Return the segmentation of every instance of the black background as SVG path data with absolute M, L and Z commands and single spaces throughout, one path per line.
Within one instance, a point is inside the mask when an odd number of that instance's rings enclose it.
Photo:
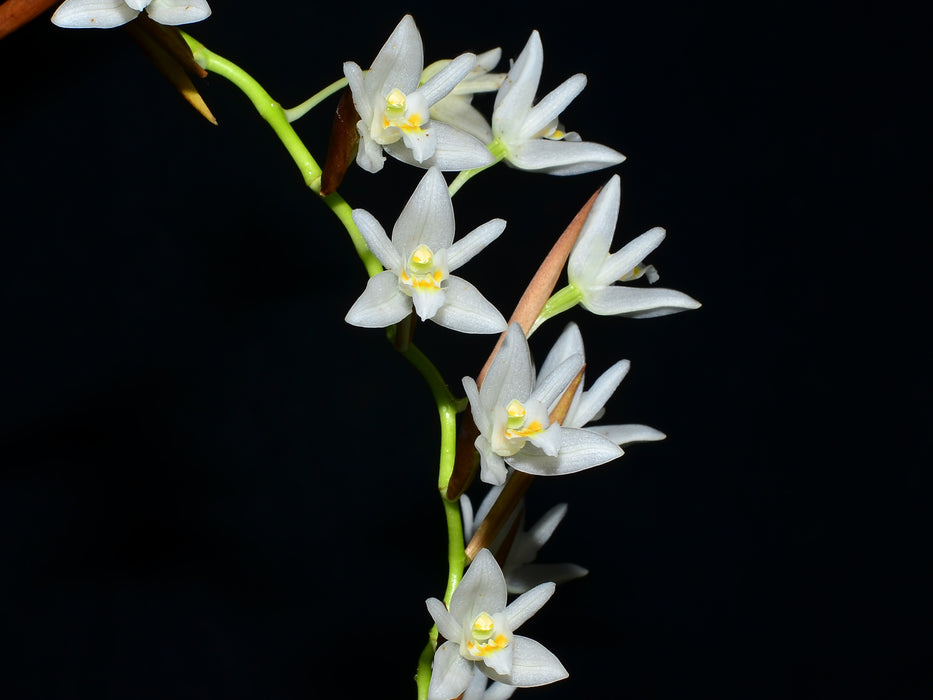
M 913 167 L 920 142 L 908 126 L 928 91 L 927 39 L 914 30 L 920 20 L 886 6 L 761 4 L 624 3 L 609 16 L 587 4 L 560 8 L 319 5 L 216 2 L 212 18 L 189 29 L 204 43 L 247 69 L 288 107 L 340 76 L 344 59 L 367 66 L 405 10 L 414 12 L 430 60 L 502 45 L 506 63 L 538 27 L 546 53 L 540 96 L 576 71 L 588 74 L 588 87 L 562 116 L 567 127 L 629 156 L 619 168 L 561 179 L 497 167 L 470 182 L 454 199 L 461 233 L 497 215 L 510 221 L 505 235 L 462 271 L 507 315 L 544 252 L 589 195 L 616 171 L 623 177 L 623 205 L 615 246 L 657 224 L 669 234 L 652 258 L 665 284 L 702 300 L 701 310 L 643 322 L 570 313 L 583 329 L 591 378 L 624 356 L 633 369 L 608 407 L 607 421 L 649 423 L 670 435 L 663 443 L 632 446 L 622 460 L 590 472 L 535 484 L 527 502 L 532 519 L 559 500 L 569 502 L 569 515 L 539 558 L 584 564 L 591 575 L 565 585 L 524 630 L 558 654 L 571 680 L 516 697 L 735 698 L 928 698 L 931 692 L 930 531 L 927 219 L 920 218 L 930 179 Z M 347 697 L 414 697 L 411 676 L 430 621 L 422 600 L 444 592 L 444 519 L 433 487 L 437 434 L 433 404 L 419 377 L 376 332 L 349 327 L 341 320 L 366 281 L 342 228 L 308 191 L 274 135 L 237 90 L 216 75 L 197 83 L 221 124 L 212 127 L 185 105 L 123 32 L 58 30 L 44 16 L 0 42 L 2 227 L 0 349 L 0 523 L 3 698 L 307 698 L 336 683 Z M 390 161 L 378 176 L 352 169 L 340 191 L 390 226 L 421 173 Z M 454 387 L 480 367 L 493 342 L 425 325 L 416 338 Z M 332 102 L 295 124 L 313 153 L 323 159 Z M 533 336 L 532 350 L 540 360 L 564 323 L 558 319 Z

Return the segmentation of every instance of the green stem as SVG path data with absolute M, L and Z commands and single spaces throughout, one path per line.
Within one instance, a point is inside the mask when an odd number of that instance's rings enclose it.
M 334 192 L 321 199 L 328 206 L 346 228 L 355 249 L 366 269 L 370 278 L 383 271 L 383 266 L 368 247 L 362 235 L 352 218 L 352 208 L 339 193 Z
M 582 299 L 582 294 L 574 285 L 570 284 L 556 292 L 548 299 L 526 336 L 530 337 L 534 331 L 538 329 L 544 322 L 553 317 L 576 306 Z
M 347 86 L 348 82 L 345 77 L 335 81 L 297 106 L 284 110 L 285 115 L 289 123 L 296 121 L 301 118 L 325 99 Z
M 328 90 L 335 91 L 347 83 L 344 79 L 336 81 L 301 106 L 292 110 L 284 110 L 253 77 L 230 61 L 211 51 L 185 32 L 180 32 L 192 51 L 195 61 L 206 70 L 225 77 L 240 89 L 251 101 L 259 113 L 272 127 L 301 171 L 306 185 L 314 192 L 320 193 L 322 170 L 290 124 L 289 115 L 316 98 L 324 99 Z M 353 221 L 351 206 L 335 191 L 322 199 L 346 228 L 355 249 L 370 277 L 383 270 L 382 265 L 369 249 L 358 228 Z
M 300 170 L 306 185 L 314 191 L 320 191 L 321 169 L 290 124 L 285 111 L 256 80 L 234 63 L 211 51 L 185 32 L 180 33 L 191 48 L 195 61 L 206 70 L 222 76 L 237 86 L 251 101 L 258 112 L 269 124 L 278 136 Z
M 495 140 L 486 146 L 492 153 L 494 157 L 494 161 L 488 165 L 468 170 L 461 171 L 449 185 L 448 190 L 451 197 L 455 195 L 463 185 L 473 177 L 478 174 L 498 163 L 507 155 L 507 149 L 499 140 Z
M 438 487 L 444 509 L 448 538 L 448 579 L 443 601 L 448 604 L 463 575 L 467 563 L 466 558 L 462 518 L 458 499 L 449 501 L 445 496 L 454 465 L 456 452 L 456 414 L 465 408 L 465 404 L 454 397 L 437 369 L 423 353 L 413 344 L 409 344 L 402 353 L 422 375 L 428 384 L 437 405 L 440 420 L 441 438 L 438 477 Z M 429 640 L 419 658 L 415 679 L 417 684 L 419 700 L 426 699 L 431 676 L 431 664 L 437 643 L 438 632 L 435 625 L 429 633 Z

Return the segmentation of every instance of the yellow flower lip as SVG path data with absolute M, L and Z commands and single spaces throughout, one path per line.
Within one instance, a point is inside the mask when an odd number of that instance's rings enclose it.
M 421 126 L 425 121 L 418 110 L 406 116 L 408 108 L 408 99 L 405 93 L 398 88 L 394 88 L 385 98 L 385 108 L 382 123 L 382 128 L 387 129 L 394 127 L 406 133 L 418 132 L 422 131 Z
M 510 641 L 507 636 L 501 632 L 496 634 L 494 619 L 487 612 L 483 611 L 474 619 L 470 629 L 470 640 L 466 645 L 470 654 L 477 657 L 485 657 L 508 646 Z

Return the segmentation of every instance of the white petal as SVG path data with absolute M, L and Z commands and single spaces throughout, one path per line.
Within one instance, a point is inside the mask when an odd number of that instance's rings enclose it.
M 491 421 L 488 412 L 483 405 L 480 398 L 479 390 L 473 378 L 469 377 L 462 377 L 462 384 L 470 404 L 472 414 L 477 428 L 484 434 L 488 434 L 491 429 Z
M 483 521 L 489 512 L 502 491 L 503 486 L 494 486 L 489 489 L 476 512 L 475 519 L 477 525 Z
M 463 625 L 470 624 L 483 611 L 491 615 L 505 610 L 507 597 L 505 581 L 501 570 L 493 555 L 485 547 L 476 556 L 468 568 L 452 597 L 449 608 L 453 617 Z
M 514 693 L 516 688 L 507 684 L 499 682 L 494 682 L 485 692 L 481 700 L 508 700 Z
M 459 652 L 459 645 L 449 640 L 439 647 L 435 653 L 433 661 L 433 669 L 428 691 L 428 700 L 448 700 L 459 697 L 468 686 L 473 676 L 474 664 L 461 656 Z
M 453 208 L 445 179 L 438 169 L 430 168 L 422 177 L 398 218 L 392 232 L 392 243 L 404 256 L 408 256 L 421 244 L 427 245 L 433 252 L 449 247 L 454 238 L 455 224 Z
M 484 407 L 488 409 L 494 406 L 504 406 L 514 399 L 525 401 L 530 395 L 534 386 L 534 369 L 526 338 L 519 324 L 513 323 L 509 327 L 505 337 L 487 373 L 480 390 L 480 394 Z
M 467 688 L 462 695 L 461 700 L 485 700 L 484 695 L 487 682 L 487 678 L 474 664 L 473 675 L 471 680 Z
M 541 450 L 547 455 L 551 457 L 556 457 L 560 451 L 562 443 L 561 438 L 561 428 L 560 424 L 555 422 L 549 426 L 546 430 L 531 437 L 530 441 L 533 445 Z M 507 458 L 507 463 L 511 463 Z
M 638 236 L 609 257 L 602 265 L 599 272 L 594 281 L 600 285 L 608 285 L 619 280 L 625 275 L 631 273 L 635 266 L 641 264 L 650 253 L 657 248 L 666 236 L 665 228 L 655 227 Z
M 515 599 L 506 609 L 505 613 L 510 627 L 513 631 L 517 630 L 520 626 L 537 612 L 549 599 L 557 588 L 553 582 L 547 582 L 539 585 Z
M 488 439 L 481 434 L 473 443 L 479 453 L 480 457 L 480 479 L 485 483 L 497 486 L 504 484 L 508 476 L 508 471 L 504 459 L 493 451 L 490 443 Z
M 511 641 L 505 647 L 491 653 L 483 659 L 485 666 L 493 672 L 499 675 L 509 675 L 512 669 L 514 645 L 511 642 L 512 635 L 507 629 L 508 625 L 504 613 L 500 612 L 492 616 L 494 621 L 495 628 L 497 632 L 501 631 Z
M 511 165 L 522 170 L 543 172 L 547 174 L 565 176 L 586 173 L 619 164 L 625 160 L 624 155 L 606 146 L 592 142 L 559 140 L 535 139 L 521 143 L 510 151 L 506 161 Z
M 590 430 L 566 427 L 561 430 L 562 442 L 560 452 L 557 456 L 553 457 L 526 448 L 507 460 L 509 465 L 519 471 L 540 476 L 548 476 L 570 474 L 606 463 L 621 456 L 623 452 L 621 448 L 604 436 Z
M 493 140 L 491 127 L 483 114 L 477 109 L 471 105 L 468 98 L 455 95 L 451 95 L 434 104 L 429 111 L 432 121 L 443 122 L 472 136 L 486 145 Z
M 461 516 L 465 538 L 469 540 L 472 536 L 474 532 L 474 513 L 471 500 L 467 494 L 461 494 L 460 501 Z
M 360 145 L 358 148 L 356 162 L 362 169 L 372 173 L 379 172 L 383 167 L 385 162 L 385 158 L 383 154 L 383 146 L 371 137 L 362 120 L 357 123 L 357 128 L 360 135 Z
M 463 633 L 460 622 L 454 619 L 443 602 L 436 598 L 430 598 L 426 600 L 426 606 L 437 627 L 439 633 L 447 640 L 459 643 L 462 637 Z
M 494 134 L 507 140 L 518 137 L 518 133 L 526 116 L 531 109 L 538 86 L 543 65 L 543 50 L 539 34 L 535 29 L 514 63 L 496 96 L 492 120 L 492 126 Z
M 518 687 L 531 687 L 543 685 L 564 679 L 569 675 L 556 656 L 539 643 L 526 637 L 515 635 L 513 642 L 513 657 L 512 672 L 508 677 L 498 676 L 490 672 L 486 673 L 491 678 Z
M 452 244 L 448 250 L 448 269 L 452 271 L 459 268 L 488 246 L 491 242 L 497 239 L 505 229 L 507 223 L 502 219 L 492 219 L 473 230 L 465 236 Z
M 636 424 L 622 424 L 624 425 L 592 426 L 588 429 L 603 435 L 620 446 L 631 443 L 640 442 L 657 441 L 665 439 L 666 435 L 662 432 L 646 425 Z
M 507 585 L 510 594 L 522 593 L 543 582 L 552 582 L 558 584 L 587 575 L 589 570 L 575 564 L 569 563 L 559 563 L 555 564 L 527 564 L 510 573 L 507 577 Z
M 434 132 L 437 138 L 434 155 L 422 162 L 416 161 L 408 148 L 401 142 L 385 145 L 385 151 L 397 159 L 419 167 L 435 167 L 443 171 L 458 171 L 484 167 L 494 163 L 494 158 L 485 145 L 472 136 L 445 123 L 432 121 L 425 127 Z
M 566 80 L 542 99 L 527 115 L 519 133 L 519 138 L 523 140 L 537 138 L 542 130 L 558 117 L 561 113 L 584 88 L 586 84 L 586 76 L 582 74 L 577 74 Z
M 499 333 L 507 329 L 507 323 L 499 311 L 471 284 L 456 276 L 450 276 L 447 281 L 445 304 L 434 313 L 432 320 L 440 325 L 459 332 L 474 334 Z
M 201 21 L 205 19 L 211 15 L 211 8 L 206 0 L 154 0 L 147 6 L 147 12 L 151 19 L 164 25 L 181 25 Z
M 432 129 L 420 129 L 409 131 L 403 131 L 402 136 L 402 142 L 409 151 L 413 160 L 420 165 L 424 164 L 434 155 L 436 148 L 436 131 Z M 398 149 L 397 142 L 391 145 Z
M 500 62 L 502 53 L 501 48 L 497 47 L 476 55 L 476 65 L 474 66 L 473 73 L 481 75 L 479 79 L 471 77 L 470 80 L 471 86 L 476 83 L 487 78 L 487 74 Z M 502 77 L 488 76 L 489 79 L 494 79 L 495 87 L 476 90 L 474 92 L 497 90 L 502 81 Z
M 568 413 L 569 420 L 564 420 L 564 425 L 571 427 L 582 427 L 595 418 L 618 387 L 630 369 L 630 361 L 621 359 L 600 376 L 589 390 L 583 392 L 578 401 L 573 407 L 572 414 Z
M 568 279 L 573 284 L 586 286 L 594 280 L 601 266 L 607 258 L 617 222 L 621 198 L 620 179 L 618 175 L 613 175 L 600 191 L 585 221 L 568 259 L 567 270 Z
M 529 398 L 538 401 L 549 409 L 560 398 L 576 375 L 580 372 L 584 364 L 583 355 L 573 354 L 565 360 L 547 375 L 539 378 L 535 385 L 534 390 Z
M 396 88 L 407 94 L 417 88 L 423 65 L 423 46 L 420 34 L 411 15 L 405 15 L 380 50 L 373 62 L 365 78 L 366 90 L 372 100 L 384 100 L 390 91 Z
M 525 535 L 525 539 L 534 545 L 535 550 L 539 549 L 548 541 L 555 530 L 566 514 L 567 510 L 567 503 L 562 503 L 553 507 L 546 512 Z
M 373 116 L 373 106 L 367 93 L 365 87 L 364 73 L 358 64 L 348 61 L 343 64 L 343 71 L 348 83 L 356 110 L 363 124 L 371 124 Z M 360 130 L 369 136 L 369 130 L 365 128 Z
M 371 251 L 387 270 L 401 271 L 403 265 L 403 261 L 399 252 L 390 240 L 381 224 L 368 211 L 361 209 L 354 209 L 351 215 L 353 220 Z
M 453 90 L 456 85 L 462 81 L 472 69 L 476 61 L 476 56 L 471 53 L 464 53 L 449 63 L 417 90 L 425 97 L 429 106 L 433 105 Z
M 684 293 L 674 290 L 662 288 L 643 288 L 619 286 L 611 286 L 591 291 L 584 290 L 583 306 L 591 312 L 600 315 L 621 315 L 636 318 L 646 318 L 667 315 L 686 310 L 700 308 L 700 303 Z
M 573 354 L 584 355 L 584 348 L 581 334 L 576 323 L 571 322 L 566 325 L 564 330 L 552 346 L 543 362 L 539 368 L 539 375 L 543 377 L 548 375 L 561 363 Z
M 346 315 L 345 320 L 352 325 L 361 327 L 374 328 L 386 327 L 402 320 L 411 312 L 411 300 L 398 289 L 398 279 L 395 273 L 390 271 L 384 271 L 369 279 L 365 290 L 353 305 Z
M 138 11 L 132 9 L 122 0 L 66 0 L 55 12 L 51 18 L 52 23 L 65 28 L 111 28 L 125 24 L 137 16 Z
M 437 316 L 439 312 L 444 306 L 446 302 L 447 296 L 446 290 L 442 289 L 432 289 L 424 290 L 416 288 L 412 290 L 412 302 L 416 312 L 422 321 L 433 320 L 441 325 L 447 325 L 438 320 Z

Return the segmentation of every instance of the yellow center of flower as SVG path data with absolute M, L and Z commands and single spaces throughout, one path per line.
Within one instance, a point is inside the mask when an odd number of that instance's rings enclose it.
M 435 269 L 435 258 L 433 252 L 428 246 L 421 244 L 412 252 L 404 269 L 400 273 L 400 281 L 406 285 L 421 290 L 433 290 L 440 289 L 445 276 L 442 268 Z
M 523 404 L 516 399 L 514 399 L 508 404 L 507 409 L 508 418 L 507 419 L 507 428 L 513 430 L 520 428 L 525 420 L 526 410 Z
M 470 634 L 470 639 L 467 643 L 467 649 L 472 655 L 482 657 L 507 647 L 509 642 L 505 634 L 496 634 L 494 619 L 484 611 L 479 614 L 472 623 Z
M 394 126 L 404 131 L 419 131 L 424 120 L 418 112 L 405 116 L 407 105 L 407 97 L 400 89 L 394 88 L 387 96 L 385 102 L 385 115 L 383 119 L 383 128 L 387 129 Z
M 543 426 L 537 419 L 526 425 L 527 412 L 525 406 L 515 398 L 506 406 L 507 416 L 505 435 L 509 438 L 526 438 L 542 431 Z

